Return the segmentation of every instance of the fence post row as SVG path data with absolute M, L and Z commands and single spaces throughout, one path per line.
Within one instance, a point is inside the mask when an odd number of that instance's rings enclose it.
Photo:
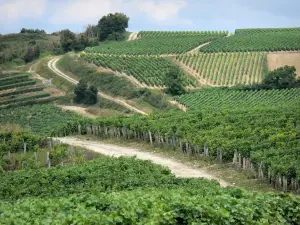
M 181 137 L 176 137 L 173 135 L 170 137 L 161 135 L 160 133 L 153 133 L 150 131 L 145 132 L 134 129 L 132 131 L 126 127 L 117 127 L 97 126 L 90 124 L 86 124 L 86 134 L 90 135 L 94 135 L 104 137 L 112 137 L 130 139 L 135 139 L 142 140 L 151 144 L 152 145 L 161 145 L 171 147 L 174 149 L 178 148 L 182 152 L 190 156 L 194 155 L 194 156 L 203 154 L 204 157 L 209 157 L 209 150 L 207 145 L 204 145 L 202 154 L 199 149 L 199 145 L 193 145 L 187 140 L 183 143 Z M 264 166 L 263 162 L 259 162 L 261 163 L 256 163 L 257 167 L 256 172 L 257 170 L 256 178 L 263 180 L 267 178 L 269 183 L 274 183 L 275 188 L 286 191 L 289 190 L 295 191 L 299 191 L 300 184 L 296 179 L 292 178 L 289 180 L 285 177 L 278 174 L 272 179 L 272 172 L 270 168 L 266 168 L 269 169 L 265 178 L 264 171 Z M 232 163 L 238 168 L 242 168 L 243 170 L 250 169 L 254 169 L 254 166 L 251 160 L 242 156 L 235 148 Z M 217 150 L 217 161 L 221 163 L 223 162 L 223 152 L 220 146 Z M 77 131 L 78 135 L 83 135 L 81 123 L 77 127 Z M 51 165 L 48 153 L 47 156 L 47 162 L 49 168 Z M 26 146 L 24 142 L 24 152 L 26 152 Z M 62 133 L 66 135 L 66 131 L 64 129 Z M 75 128 L 75 134 L 76 132 L 76 126 Z M 10 159 L 10 152 L 9 157 Z

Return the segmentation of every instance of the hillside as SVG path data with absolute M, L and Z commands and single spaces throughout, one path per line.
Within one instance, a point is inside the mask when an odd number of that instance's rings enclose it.
M 59 37 L 45 34 L 13 34 L 0 36 L 1 53 L 0 98 L 0 224 L 292 224 L 299 224 L 300 218 L 300 78 L 300 28 L 267 28 L 237 29 L 233 35 L 226 31 L 149 31 L 112 33 L 104 40 L 106 34 L 94 32 L 97 26 L 88 25 L 92 38 L 78 35 L 77 40 L 71 32 L 65 30 L 70 36 L 68 42 L 59 44 L 60 54 L 54 56 L 53 48 L 59 41 Z M 28 52 L 34 52 L 38 47 L 42 50 L 29 63 L 25 59 Z M 79 51 L 73 45 L 85 43 Z M 121 18 L 130 19 L 122 14 L 116 14 Z

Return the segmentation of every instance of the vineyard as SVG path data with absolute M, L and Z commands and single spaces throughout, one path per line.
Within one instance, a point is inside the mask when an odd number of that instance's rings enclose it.
M 142 38 L 151 37 L 171 37 L 178 36 L 182 37 L 193 36 L 199 36 L 204 35 L 202 36 L 211 35 L 215 35 L 226 36 L 228 35 L 228 31 L 141 31 L 138 33 L 138 37 Z
M 89 47 L 85 49 L 86 54 L 87 53 L 112 54 L 123 55 L 164 55 L 181 54 L 189 51 L 195 48 L 204 43 L 212 41 L 221 38 L 226 34 L 218 33 L 212 34 L 199 35 L 177 36 L 161 36 L 157 38 L 147 37 L 139 39 L 134 41 L 114 42 L 110 42 L 104 43 L 96 47 Z
M 43 85 L 37 84 L 36 80 L 29 78 L 28 74 L 12 74 L 8 75 L 0 75 L 0 107 L 8 107 L 22 105 L 27 105 L 31 104 L 48 102 L 52 100 L 51 94 L 45 91 Z
M 13 108 L 7 109 L 1 109 L 0 120 L 0 124 L 18 124 L 24 128 L 30 130 L 34 133 L 47 136 L 52 132 L 63 127 L 70 122 L 82 119 L 82 117 L 74 113 L 66 111 L 63 111 L 59 108 L 52 105 L 34 105 L 28 106 L 18 107 L 17 110 Z
M 227 188 L 223 189 L 215 182 L 202 179 L 188 179 L 176 178 L 168 169 L 154 164 L 149 161 L 143 161 L 132 158 L 113 158 L 104 157 L 91 162 L 78 165 L 58 167 L 57 168 L 22 171 L 15 173 L 1 173 L 0 194 L 0 219 L 2 224 L 129 224 L 147 224 L 155 222 L 161 224 L 198 224 L 202 223 L 215 224 L 248 224 L 264 222 L 268 224 L 293 224 L 300 219 L 299 215 L 300 211 L 299 205 L 300 201 L 299 196 L 254 193 L 235 188 Z M 242 214 L 241 211 L 248 211 Z
M 191 109 L 206 110 L 238 109 L 241 108 L 250 110 L 254 108 L 268 107 L 290 107 L 300 104 L 300 88 L 277 90 L 259 90 L 247 91 L 224 89 L 211 89 L 203 89 L 184 95 L 176 97 L 175 99 L 184 105 Z
M 275 33 L 280 33 L 291 32 L 298 33 L 300 36 L 300 28 L 251 28 L 247 29 L 236 29 L 235 31 L 235 35 L 253 35 L 258 34 Z
M 170 68 L 176 66 L 169 61 L 162 57 L 152 56 L 117 56 L 109 55 L 111 56 L 91 54 L 87 54 L 83 56 L 85 60 L 96 65 L 111 69 L 134 77 L 141 83 L 150 86 L 163 87 L 166 73 L 170 70 Z M 184 76 L 184 86 L 196 86 L 196 82 L 187 76 Z
M 112 138 L 119 133 L 114 129 L 121 129 L 121 134 L 127 139 L 141 139 L 152 143 L 163 144 L 174 148 L 191 155 L 203 155 L 203 148 L 208 148 L 210 156 L 216 158 L 220 161 L 231 162 L 235 158 L 234 162 L 236 162 L 238 154 L 240 154 L 240 159 L 237 163 L 244 168 L 255 168 L 258 173 L 258 178 L 267 178 L 277 188 L 285 190 L 298 190 L 298 186 L 300 179 L 300 173 L 298 149 L 300 142 L 299 136 L 300 110 L 298 105 L 286 107 L 278 107 L 243 109 L 215 111 L 211 110 L 206 111 L 193 111 L 185 113 L 173 112 L 152 115 L 148 117 L 116 118 L 99 119 L 95 121 L 86 122 L 82 123 L 78 121 L 53 134 L 63 136 L 69 133 L 78 133 L 78 124 L 81 124 L 80 133 L 92 133 L 96 135 L 108 135 Z M 90 123 L 94 125 L 88 129 Z
M 83 161 L 85 159 L 94 159 L 97 155 L 81 149 L 69 146 L 66 144 L 57 143 L 50 139 L 31 134 L 30 132 L 18 131 L 9 131 L 5 132 L 1 131 L 0 134 L 0 171 L 10 171 L 25 170 L 36 169 L 61 165 L 78 163 Z
M 229 37 L 216 40 L 200 49 L 200 51 L 209 53 L 216 52 L 248 52 L 263 51 L 267 52 L 271 51 L 291 51 L 300 50 L 300 34 L 299 29 L 295 29 L 287 30 L 276 32 L 260 32 L 254 29 L 255 30 L 237 30 L 237 34 Z
M 202 80 L 205 80 L 207 84 L 212 84 L 222 86 L 231 86 L 237 84 L 251 84 L 259 82 L 262 80 L 264 70 L 263 70 L 266 65 L 265 53 L 253 52 L 250 53 L 246 52 L 240 53 L 206 53 L 184 54 L 177 56 L 176 59 L 179 63 L 189 68 L 194 73 Z

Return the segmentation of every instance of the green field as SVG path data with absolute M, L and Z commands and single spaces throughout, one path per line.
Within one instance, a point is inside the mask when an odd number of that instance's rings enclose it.
M 214 35 L 227 36 L 229 32 L 225 31 L 141 31 L 138 33 L 138 37 L 142 38 L 149 37 L 173 37 L 177 36 L 182 37 L 195 36 L 199 36 L 204 35 L 202 36 L 210 35 Z
M 199 179 L 187 179 L 177 178 L 167 169 L 147 161 L 142 161 L 131 158 L 102 158 L 89 163 L 59 168 L 43 169 L 0 174 L 1 181 L 0 187 L 0 219 L 3 224 L 17 223 L 22 224 L 70 224 L 144 224 L 156 222 L 160 224 L 187 224 L 198 223 L 221 224 L 225 223 L 244 224 L 259 223 L 263 222 L 274 224 L 278 223 L 291 224 L 299 219 L 299 204 L 300 200 L 298 196 L 253 193 L 235 188 L 227 188 L 223 189 L 215 182 Z
M 108 54 L 129 55 L 164 55 L 177 54 L 184 53 L 193 49 L 204 43 L 215 40 L 222 37 L 227 34 L 220 33 L 222 34 L 215 33 L 217 34 L 206 34 L 182 36 L 161 36 L 156 38 L 148 37 L 142 38 L 134 41 L 114 42 L 110 42 L 104 43 L 99 46 L 86 48 L 85 52 L 90 53 Z
M 44 90 L 44 85 L 38 84 L 36 80 L 30 78 L 28 74 L 11 74 L 5 75 L 0 75 L 0 107 L 10 107 L 14 106 L 15 107 L 19 105 L 25 105 L 38 104 L 43 102 L 47 102 L 52 101 L 51 94 Z
M 82 117 L 74 113 L 70 112 L 64 112 L 59 108 L 55 106 L 51 105 L 34 105 L 30 106 L 17 107 L 17 109 L 13 108 L 9 109 L 1 109 L 0 120 L 0 124 L 19 124 L 24 128 L 38 134 L 43 135 L 49 135 L 55 130 L 65 126 L 67 124 L 82 118 Z
M 199 80 L 204 80 L 208 84 L 223 86 L 230 86 L 238 84 L 250 84 L 257 83 L 261 81 L 263 76 L 263 69 L 265 65 L 265 53 L 253 52 L 249 53 L 243 52 L 245 53 L 203 53 L 185 54 L 177 56 L 176 59 L 177 61 L 186 66 L 196 74 L 199 78 Z
M 99 66 L 112 69 L 112 70 L 116 71 L 130 75 L 134 77 L 142 84 L 150 86 L 157 86 L 163 87 L 164 85 L 165 75 L 169 72 L 170 68 L 176 66 L 171 62 L 162 57 L 150 56 L 112 56 L 114 55 L 109 56 L 92 54 L 85 54 L 84 59 Z M 196 86 L 196 82 L 191 78 L 184 76 L 183 86 Z
M 267 52 L 278 51 L 293 51 L 300 50 L 300 29 L 285 29 L 278 31 L 275 30 L 271 31 L 258 30 L 252 29 L 254 30 L 237 30 L 237 34 L 226 38 L 219 39 L 204 47 L 200 49 L 200 51 L 209 53 L 216 52 L 244 52 L 263 51 Z
M 212 110 L 233 109 L 237 109 L 241 108 L 250 110 L 254 108 L 271 107 L 277 107 L 279 108 L 284 106 L 289 107 L 300 104 L 300 88 L 277 90 L 254 90 L 246 91 L 226 89 L 216 89 L 210 88 L 208 89 L 202 89 L 198 91 L 192 92 L 185 95 L 179 96 L 174 98 L 191 109 L 204 110 Z

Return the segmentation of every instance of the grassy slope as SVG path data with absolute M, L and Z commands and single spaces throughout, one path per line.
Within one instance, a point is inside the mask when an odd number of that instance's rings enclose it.
M 60 70 L 73 77 L 77 79 L 86 79 L 89 83 L 97 86 L 99 90 L 112 96 L 129 100 L 130 104 L 150 112 L 154 110 L 167 110 L 173 108 L 168 102 L 168 97 L 158 91 L 152 91 L 138 88 L 129 81 L 127 79 L 116 76 L 116 75 L 101 71 L 100 69 L 80 59 L 77 55 L 73 54 L 67 54 L 59 61 L 57 65 Z
M 39 61 L 34 65 L 33 66 L 34 71 L 38 74 L 44 78 L 49 79 L 53 78 L 52 82 L 55 86 L 56 88 L 65 92 L 66 96 L 61 98 L 61 100 L 56 102 L 59 104 L 70 105 L 74 105 L 73 100 L 72 102 L 73 96 L 74 98 L 73 91 L 75 86 L 74 85 L 63 78 L 57 75 L 49 69 L 47 65 L 49 60 L 51 59 L 51 57 L 47 57 Z M 120 112 L 124 112 L 128 113 L 128 110 L 120 105 L 107 100 L 99 97 L 97 105 L 89 107 L 89 111 L 97 116 L 101 116 L 103 112 L 101 109 L 105 109 L 109 109 L 110 113 L 105 110 L 105 115 L 109 114 L 110 115 L 116 115 L 118 111 Z

